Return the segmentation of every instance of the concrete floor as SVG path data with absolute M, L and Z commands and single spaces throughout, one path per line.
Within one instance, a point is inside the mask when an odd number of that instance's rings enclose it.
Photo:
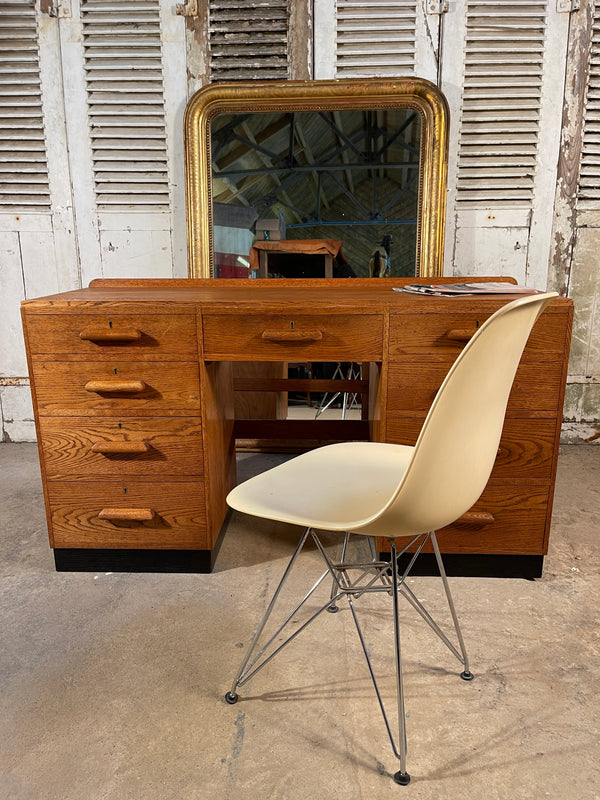
M 476 680 L 468 684 L 460 680 L 452 657 L 408 607 L 402 622 L 411 786 L 398 787 L 389 776 L 396 768 L 348 610 L 321 618 L 246 687 L 238 704 L 230 707 L 222 700 L 250 636 L 297 537 L 295 529 L 232 516 L 213 575 L 55 573 L 47 540 L 36 449 L 29 443 L 0 445 L 1 504 L 0 793 L 2 800 L 360 800 L 399 797 L 474 800 L 557 797 L 590 800 L 600 797 L 598 614 L 600 603 L 598 532 L 600 517 L 600 447 L 570 446 L 561 451 L 551 548 L 542 580 L 451 578 Z M 393 689 L 391 654 L 387 650 L 390 613 L 371 597 L 363 614 L 368 644 L 380 663 L 384 690 Z M 412 587 L 434 610 L 444 608 L 436 578 L 415 578 Z M 270 465 L 275 456 L 242 456 L 241 478 Z M 312 550 L 292 580 L 293 588 L 304 584 L 318 566 Z

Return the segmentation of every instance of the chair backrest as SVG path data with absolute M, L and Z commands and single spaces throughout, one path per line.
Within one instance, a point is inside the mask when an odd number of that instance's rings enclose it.
M 519 362 L 533 325 L 545 307 L 558 294 L 553 292 L 522 297 L 504 306 L 491 316 L 472 337 L 449 371 L 436 396 L 421 430 L 409 465 L 394 495 L 378 515 L 361 528 L 361 532 L 392 537 L 436 530 L 456 520 L 474 504 L 487 484 L 497 453 L 509 396 Z

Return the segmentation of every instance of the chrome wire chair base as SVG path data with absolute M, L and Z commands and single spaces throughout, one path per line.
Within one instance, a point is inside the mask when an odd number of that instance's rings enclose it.
M 339 611 L 338 600 L 346 597 L 363 651 L 394 755 L 400 761 L 400 768 L 393 776 L 395 783 L 406 786 L 410 781 L 410 776 L 406 770 L 407 742 L 399 622 L 399 601 L 400 595 L 412 606 L 463 666 L 460 677 L 467 681 L 473 680 L 463 639 L 436 537 L 434 532 L 416 536 L 398 552 L 395 539 L 390 539 L 390 562 L 378 560 L 374 540 L 368 538 L 371 560 L 347 561 L 349 534 L 345 535 L 339 561 L 332 561 L 316 532 L 308 527 L 304 532 L 292 556 L 244 657 L 230 690 L 224 696 L 228 704 L 235 704 L 239 698 L 237 690 L 244 685 L 290 643 L 324 611 L 335 612 Z M 376 678 L 369 651 L 356 613 L 355 604 L 364 594 L 382 592 L 392 596 L 393 608 L 394 648 L 397 712 L 397 737 L 393 733 Z M 414 564 L 427 541 L 431 541 L 438 565 L 458 642 L 458 648 L 453 644 L 409 587 L 406 582 Z M 259 648 L 258 643 L 292 569 L 310 535 L 327 568 L 264 645 Z M 279 640 L 282 633 L 327 577 L 331 578 L 332 586 L 327 601 L 320 606 L 280 644 Z M 414 545 L 415 549 L 405 570 L 399 574 L 398 559 Z

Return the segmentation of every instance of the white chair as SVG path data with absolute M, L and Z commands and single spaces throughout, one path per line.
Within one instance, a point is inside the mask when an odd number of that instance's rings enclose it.
M 325 610 L 336 611 L 339 598 L 347 597 L 394 752 L 400 763 L 393 780 L 404 786 L 411 780 L 406 768 L 406 735 L 398 608 L 400 594 L 413 606 L 463 665 L 462 679 L 473 679 L 435 533 L 461 516 L 476 502 L 488 481 L 498 449 L 509 394 L 523 350 L 536 319 L 556 293 L 523 296 L 501 308 L 480 327 L 453 364 L 437 394 L 414 447 L 373 442 L 350 442 L 326 446 L 306 453 L 236 486 L 226 500 L 232 508 L 254 516 L 304 526 L 305 530 L 245 656 L 226 699 L 231 704 L 238 700 L 237 690 Z M 354 607 L 361 594 L 377 591 L 392 594 L 398 718 L 398 743 L 394 739 Z M 265 645 L 258 649 L 258 641 L 291 569 L 309 536 L 313 539 L 326 564 L 326 571 Z M 450 641 L 407 585 L 407 576 L 427 540 L 433 546 L 458 640 L 458 648 Z M 386 537 L 392 546 L 390 563 L 378 560 L 370 537 L 372 559 L 357 564 L 346 561 L 349 533 Z M 333 590 L 325 603 L 279 645 L 280 634 L 328 574 L 333 580 Z M 333 562 L 315 531 L 344 532 L 341 561 Z M 415 551 L 403 573 L 399 575 L 398 558 L 413 547 Z M 397 538 L 407 539 L 398 552 Z

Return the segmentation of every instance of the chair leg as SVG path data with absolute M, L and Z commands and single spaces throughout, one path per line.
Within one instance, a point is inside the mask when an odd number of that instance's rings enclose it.
M 462 655 L 464 668 L 460 675 L 463 680 L 470 681 L 474 677 L 470 670 L 468 657 L 451 593 L 445 569 L 439 548 L 435 532 L 431 531 L 430 536 L 438 566 L 444 587 L 450 611 L 453 621 Z
M 241 664 L 237 674 L 233 682 L 231 690 L 226 693 L 225 698 L 229 704 L 237 703 L 238 697 L 236 690 L 253 653 L 257 643 L 275 605 L 280 593 L 288 578 L 294 564 L 306 541 L 310 533 L 311 529 L 307 528 L 300 540 L 286 568 L 278 586 L 261 621 Z
M 376 538 L 373 536 L 368 536 L 367 539 L 369 550 L 373 561 L 378 561 L 378 555 L 376 547 Z
M 395 782 L 406 786 L 410 781 L 410 777 L 406 770 L 407 743 L 403 684 L 401 664 L 401 653 L 399 623 L 399 605 L 398 600 L 400 577 L 399 579 L 397 562 L 398 556 L 394 539 L 391 544 L 391 581 L 389 585 L 389 592 L 392 596 L 393 600 L 394 630 L 394 646 L 396 677 L 396 687 L 398 722 L 398 746 L 395 741 L 376 678 L 369 652 L 355 609 L 353 597 L 349 594 L 348 599 L 349 604 L 377 698 L 394 755 L 400 760 L 400 769 L 394 776 Z
M 339 611 L 339 607 L 333 600 L 334 596 L 338 595 L 338 583 L 334 578 L 332 581 L 332 586 L 330 594 L 331 604 L 327 608 L 328 613 L 336 613 Z M 340 562 L 341 564 L 345 561 L 347 549 L 350 537 L 350 534 L 346 532 L 344 538 L 341 551 Z
M 407 785 L 410 781 L 410 776 L 406 770 L 407 741 L 404 697 L 402 671 L 399 623 L 399 596 L 398 573 L 397 556 L 395 540 L 391 540 L 391 560 L 393 591 L 393 609 L 394 641 L 396 677 L 399 735 L 399 750 L 400 770 L 394 774 L 394 781 L 401 785 Z

